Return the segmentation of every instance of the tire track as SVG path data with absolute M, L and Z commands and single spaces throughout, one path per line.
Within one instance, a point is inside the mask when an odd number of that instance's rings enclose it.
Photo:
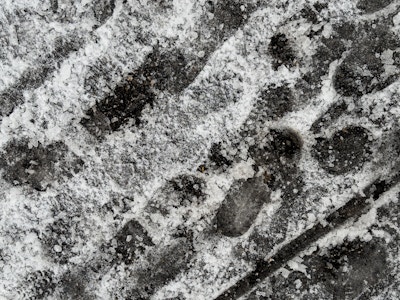
M 85 39 L 90 38 L 97 28 L 104 24 L 112 15 L 115 8 L 115 1 L 111 0 L 109 4 L 101 5 L 98 2 L 93 4 L 94 12 L 95 17 L 99 22 L 92 31 L 87 32 L 85 35 L 81 35 L 78 31 L 65 37 L 58 37 L 53 47 L 55 49 L 51 52 L 41 56 L 45 58 L 41 58 L 34 63 L 35 67 L 31 67 L 24 71 L 20 77 L 16 82 L 0 93 L 0 117 L 8 116 L 13 112 L 14 108 L 24 103 L 24 92 L 37 89 L 47 80 L 49 79 L 54 72 L 58 70 L 58 66 L 73 53 L 77 52 L 83 47 L 86 42 Z M 55 0 L 50 3 L 54 13 L 57 12 L 58 6 L 58 1 Z
M 112 95 L 108 96 L 105 100 L 92 107 L 87 114 L 89 118 L 83 119 L 80 123 L 92 133 L 96 135 L 114 131 L 133 117 L 139 122 L 141 111 L 145 106 L 154 102 L 157 91 L 167 92 L 172 94 L 182 92 L 194 79 L 204 66 L 212 52 L 238 28 L 243 25 L 242 14 L 248 13 L 242 10 L 237 3 L 233 8 L 241 21 L 237 24 L 230 24 L 225 31 L 221 29 L 222 21 L 228 22 L 222 10 L 227 7 L 231 8 L 231 4 L 223 1 L 225 8 L 220 2 L 218 8 L 214 11 L 221 16 L 222 20 L 217 22 L 216 30 L 220 35 L 210 43 L 215 44 L 211 49 L 207 48 L 210 52 L 201 57 L 190 54 L 191 60 L 187 61 L 181 49 L 166 50 L 157 48 L 147 56 L 144 63 L 133 74 L 129 74 L 127 78 L 115 88 Z M 142 275 L 138 277 L 141 284 L 147 286 L 146 290 L 133 291 L 129 293 L 145 293 L 149 296 L 168 281 L 172 280 L 178 274 L 187 266 L 190 256 L 186 257 L 186 252 L 179 253 L 183 244 L 187 244 L 187 249 L 191 248 L 191 242 L 183 239 L 179 244 L 164 245 L 159 250 L 153 249 L 157 254 L 153 254 L 145 258 L 148 262 L 160 260 L 148 270 L 142 270 Z M 67 272 L 57 280 L 66 281 L 66 286 L 77 285 L 76 289 L 64 288 L 61 294 L 77 297 L 73 290 L 81 291 L 83 296 L 92 297 L 84 292 L 85 286 L 105 274 L 114 266 L 123 263 L 128 265 L 133 263 L 137 246 L 132 245 L 126 249 L 124 245 L 116 246 L 116 251 L 121 253 L 122 259 L 114 258 L 107 254 L 108 249 L 115 249 L 111 243 L 100 247 L 105 252 L 98 257 L 93 257 L 87 265 Z M 175 259 L 183 261 L 175 271 L 164 273 L 162 266 L 166 260 L 172 265 L 175 261 L 169 261 L 168 256 L 176 255 Z M 126 237 L 136 235 L 136 233 L 125 233 L 127 224 L 116 235 L 116 241 L 126 241 Z M 82 280 L 78 283 L 74 278 L 78 278 L 81 274 L 86 274 L 85 278 L 90 280 Z M 152 284 L 146 282 L 149 271 L 152 275 Z M 138 226 L 141 225 L 132 219 L 128 224 L 133 222 Z M 115 122 L 109 122 L 116 118 Z
M 53 52 L 47 54 L 45 59 L 37 61 L 35 64 L 39 66 L 35 68 L 28 68 L 14 84 L 0 93 L 0 117 L 8 116 L 12 113 L 15 107 L 24 103 L 24 92 L 28 90 L 34 90 L 38 88 L 57 70 L 57 66 L 70 55 L 80 49 L 84 43 L 83 40 L 75 37 L 70 37 L 66 38 L 60 38 L 56 44 Z
M 98 137 L 103 136 L 117 130 L 133 118 L 135 124 L 139 124 L 143 109 L 147 106 L 153 107 L 158 95 L 165 92 L 172 94 L 178 94 L 188 87 L 202 70 L 206 64 L 211 54 L 230 36 L 237 30 L 244 25 L 246 19 L 257 7 L 249 5 L 244 6 L 238 1 L 219 0 L 214 6 L 213 0 L 206 3 L 206 13 L 214 14 L 212 20 L 206 20 L 204 24 L 196 24 L 196 26 L 205 26 L 212 33 L 208 39 L 200 35 L 197 40 L 207 40 L 200 43 L 185 45 L 188 49 L 194 48 L 192 53 L 186 50 L 173 47 L 167 48 L 156 47 L 145 59 L 144 63 L 139 68 L 128 75 L 109 95 L 89 109 L 81 123 L 89 132 Z
M 359 195 L 352 198 L 344 205 L 325 218 L 326 225 L 319 222 L 288 243 L 282 246 L 276 253 L 265 260 L 256 262 L 256 266 L 254 270 L 225 291 L 219 296 L 214 299 L 219 300 L 226 300 L 237 299 L 253 289 L 263 280 L 272 274 L 297 255 L 319 239 L 346 222 L 359 217 L 366 212 L 371 206 L 371 199 L 375 201 L 384 193 L 396 185 L 400 180 L 400 172 L 396 170 L 386 179 L 378 178 L 363 190 L 363 196 Z
M 105 132 L 109 133 L 118 129 L 131 119 L 140 122 L 141 112 L 146 105 L 151 105 L 155 100 L 160 91 L 173 94 L 182 92 L 181 88 L 176 83 L 181 73 L 182 73 L 185 78 L 189 78 L 188 83 L 184 83 L 182 89 L 185 89 L 197 75 L 196 70 L 194 73 L 193 78 L 185 71 L 188 65 L 193 65 L 198 59 L 203 60 L 210 55 L 205 54 L 204 58 L 200 59 L 201 58 L 188 59 L 189 63 L 185 64 L 185 54 L 181 59 L 181 49 L 172 48 L 167 48 L 167 50 L 163 49 L 152 52 L 149 56 L 161 57 L 163 55 L 167 57 L 171 56 L 173 59 L 165 58 L 167 59 L 154 60 L 146 59 L 144 65 L 137 69 L 141 72 L 134 71 L 134 74 L 140 74 L 134 77 L 135 79 L 130 75 L 121 83 L 118 86 L 113 93 L 117 94 L 115 91 L 121 91 L 123 96 L 124 89 L 128 89 L 130 96 L 117 97 L 113 94 L 106 98 L 109 100 L 96 105 L 95 109 L 91 108 L 92 112 L 88 111 L 89 120 L 94 120 L 96 111 L 100 111 L 103 115 L 97 116 L 101 121 L 97 124 L 106 124 L 105 129 L 94 130 L 95 133 L 100 132 L 100 135 Z M 177 66 L 177 72 L 174 71 L 177 75 L 175 79 L 167 78 L 165 79 L 159 72 L 155 72 L 155 70 L 162 70 L 166 69 L 176 62 Z M 104 275 L 108 268 L 121 263 L 120 259 L 109 264 L 105 263 L 106 267 L 100 271 L 100 275 Z M 158 282 L 157 267 L 152 268 L 156 283 Z M 91 275 L 87 277 L 91 278 L 86 281 L 86 279 L 82 280 L 81 285 L 84 289 L 85 284 L 92 281 Z M 120 108 L 114 106 L 121 98 L 125 101 Z M 144 95 L 153 100 L 147 102 L 140 95 Z M 132 104 L 131 100 L 132 94 L 134 95 L 137 93 L 134 103 Z M 172 272 L 172 276 L 167 280 L 172 280 L 178 272 Z M 113 127 L 111 126 L 113 118 L 117 118 L 117 120 Z M 76 274 L 78 279 L 79 277 L 80 271 L 75 272 L 75 274 L 73 269 L 72 275 Z M 128 238 L 128 235 L 122 235 L 118 233 L 117 236 Z M 169 255 L 173 250 L 169 251 L 165 251 L 165 255 Z M 72 285 L 71 283 L 72 289 L 76 281 L 71 279 Z M 157 283 L 154 287 L 159 288 L 162 284 Z M 95 268 L 95 266 L 90 263 L 88 268 Z M 137 92 L 139 88 L 144 88 L 143 92 Z M 125 114 L 126 110 L 133 114 L 129 115 Z M 156 289 L 154 289 L 149 291 L 151 295 Z M 142 84 L 135 82 L 142 80 Z M 182 264 L 187 266 L 187 261 Z M 151 66 L 152 62 L 157 66 Z M 174 87 L 178 87 L 178 89 L 174 91 Z M 99 127 L 99 126 L 95 124 L 94 128 Z M 150 76 L 139 76 L 145 74 Z M 150 66 L 147 69 L 143 66 Z M 155 77 L 156 82 L 152 81 Z M 74 279 L 74 276 L 69 277 Z M 151 260 L 152 256 L 148 259 Z M 227 37 L 222 37 L 222 39 Z M 97 108 L 98 105 L 100 109 Z

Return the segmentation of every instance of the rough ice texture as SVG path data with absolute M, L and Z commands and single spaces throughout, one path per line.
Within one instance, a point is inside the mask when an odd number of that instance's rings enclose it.
M 400 299 L 400 226 L 399 222 L 400 176 L 400 4 L 394 0 L 285 0 L 262 1 L 258 0 L 103 0 L 2 0 L 0 7 L 0 299 L 377 299 Z

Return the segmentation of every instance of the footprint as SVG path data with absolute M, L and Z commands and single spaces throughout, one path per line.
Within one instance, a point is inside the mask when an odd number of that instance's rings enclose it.
M 58 282 L 59 290 L 56 294 L 58 299 L 65 299 L 88 300 L 96 300 L 95 296 L 92 295 L 87 292 L 87 285 L 86 283 L 90 281 L 87 277 L 87 274 L 83 273 L 73 274 L 67 271 Z
M 54 293 L 57 285 L 53 272 L 45 270 L 38 270 L 40 271 L 35 271 L 28 274 L 21 287 L 21 292 L 18 292 L 22 299 L 45 299 Z
M 158 289 L 167 284 L 186 269 L 188 269 L 190 261 L 194 256 L 195 254 L 191 240 L 186 238 L 179 238 L 174 241 L 174 244 L 169 245 L 159 251 L 154 253 L 150 253 L 148 260 L 150 262 L 150 266 L 137 271 L 138 280 L 137 281 L 137 287 L 131 291 L 129 296 L 133 299 L 149 299 Z
M 297 165 L 301 155 L 302 145 L 301 137 L 294 131 L 290 129 L 276 130 L 278 129 L 272 129 L 266 137 L 266 143 L 261 147 L 251 147 L 249 150 L 250 155 L 254 160 L 257 166 L 262 167 L 265 171 L 264 176 L 264 180 L 269 188 L 274 191 L 280 190 L 282 199 L 288 200 L 289 199 L 296 196 L 302 189 L 303 183 L 300 172 Z
M 105 23 L 112 15 L 114 11 L 115 7 L 115 0 L 105 0 L 107 1 L 101 0 L 96 0 L 91 3 L 91 4 L 94 16 L 98 23 L 97 27 Z
M 257 118 L 261 121 L 271 120 L 275 120 L 282 117 L 293 109 L 295 100 L 294 96 L 290 88 L 286 85 L 279 86 L 271 85 L 261 92 L 260 99 L 256 104 L 256 112 Z
M 271 39 L 268 49 L 269 52 L 274 59 L 274 64 L 273 66 L 276 71 L 280 65 L 284 65 L 287 67 L 292 67 L 296 58 L 293 50 L 288 39 L 285 34 L 281 33 L 274 35 Z
M 116 257 L 116 261 L 125 263 L 127 265 L 132 264 L 135 260 L 138 252 L 143 252 L 146 247 L 154 245 L 151 239 L 148 235 L 146 231 L 143 227 L 138 221 L 134 220 L 129 220 L 119 231 L 114 238 L 116 242 L 115 249 Z M 112 241 L 110 247 L 114 247 L 113 242 Z
M 236 237 L 244 234 L 250 228 L 262 207 L 264 203 L 270 202 L 270 192 L 280 190 L 282 199 L 286 200 L 296 196 L 301 191 L 303 183 L 297 164 L 300 157 L 302 146 L 302 141 L 298 134 L 292 130 L 288 129 L 280 130 L 276 129 L 272 129 L 266 137 L 263 145 L 250 147 L 249 152 L 250 157 L 255 161 L 255 168 L 262 168 L 264 171 L 264 175 L 260 177 L 256 177 L 245 180 L 237 180 L 232 186 L 217 213 L 216 220 L 216 224 L 218 231 L 227 236 Z
M 204 192 L 204 188 L 205 182 L 201 179 L 195 176 L 189 175 L 181 175 L 168 182 L 172 187 L 174 191 L 178 196 L 180 206 L 184 204 L 188 205 L 197 200 L 203 199 L 205 195 Z
M 400 45 L 398 37 L 393 33 L 389 29 L 382 19 L 380 25 L 366 23 L 359 26 L 357 30 L 359 32 L 359 40 L 355 40 L 355 45 L 348 55 L 338 67 L 334 74 L 333 83 L 335 89 L 340 95 L 348 97 L 357 97 L 384 89 L 392 83 L 398 78 L 400 72 L 393 59 L 394 54 L 398 53 L 397 49 Z
M 217 212 L 216 221 L 217 230 L 227 237 L 237 237 L 246 233 L 253 223 L 262 207 L 264 203 L 268 203 L 270 200 L 270 192 L 268 188 L 261 177 L 257 177 L 244 180 L 238 180 L 234 182 L 221 206 Z
M 152 107 L 156 99 L 158 93 L 165 91 L 172 93 L 179 93 L 191 83 L 202 69 L 202 64 L 197 64 L 196 58 L 190 58 L 186 56 L 179 50 L 164 50 L 156 49 L 148 55 L 141 67 L 130 74 L 120 83 L 116 86 L 113 92 L 86 112 L 86 116 L 80 122 L 89 132 L 98 137 L 117 130 L 130 120 L 134 120 L 136 124 L 139 124 L 143 109 L 147 106 Z
M 370 144 L 369 139 L 369 132 L 362 127 L 354 126 L 349 126 L 334 133 L 331 138 L 319 138 L 316 143 L 312 152 L 313 156 L 317 159 L 321 167 L 328 172 L 335 175 L 343 174 L 361 168 L 363 164 L 368 158 L 370 152 L 369 147 Z
M 387 261 L 385 249 L 382 248 L 375 239 L 369 242 L 364 242 L 357 239 L 353 241 L 345 241 L 341 244 L 329 249 L 325 255 L 315 257 L 311 262 L 311 277 L 313 281 L 320 282 L 326 289 L 330 293 L 337 296 L 342 299 L 348 298 L 353 299 L 357 298 L 365 289 L 368 289 L 383 279 L 388 271 L 389 266 Z
M 72 53 L 78 51 L 83 44 L 83 40 L 75 36 L 73 37 L 61 37 L 56 39 L 54 45 L 54 50 L 50 53 L 46 54 L 45 57 L 38 60 L 35 68 L 28 68 L 15 83 L 0 93 L 0 116 L 8 116 L 13 112 L 14 108 L 21 104 L 25 101 L 23 93 L 24 90 L 33 90 L 39 88 L 50 76 L 53 73 L 57 70 L 57 66 Z
M 230 159 L 223 155 L 222 151 L 222 147 L 220 143 L 213 143 L 211 147 L 209 152 L 209 156 L 208 157 L 212 166 L 218 168 L 224 168 L 228 167 L 233 163 Z
M 376 12 L 384 8 L 393 2 L 393 0 L 377 0 L 373 1 L 369 0 L 359 0 L 356 6 L 359 9 L 364 13 L 368 13 L 367 14 Z
M 82 169 L 84 162 L 75 155 L 69 151 L 66 145 L 61 142 L 56 142 L 45 146 L 39 143 L 37 147 L 30 147 L 28 141 L 20 141 L 14 140 L 8 144 L 0 155 L 0 166 L 3 170 L 3 178 L 10 183 L 15 185 L 28 184 L 33 188 L 39 191 L 44 191 L 53 182 L 60 179 L 64 176 L 71 177 Z
M 256 9 L 255 5 L 246 4 L 241 1 L 235 0 L 211 0 L 204 3 L 204 8 L 208 16 L 206 20 L 204 20 L 204 24 L 207 24 L 212 34 L 212 39 L 210 42 L 215 46 L 223 42 L 230 36 L 238 29 L 245 24 L 247 18 L 252 11 Z M 212 15 L 211 21 L 210 19 L 210 15 Z
M 67 264 L 70 258 L 77 254 L 72 251 L 77 242 L 77 237 L 79 234 L 79 230 L 76 225 L 77 223 L 72 216 L 68 217 L 60 217 L 55 220 L 51 223 L 47 225 L 45 229 L 40 238 L 44 252 L 54 261 L 60 264 Z
M 313 123 L 311 127 L 311 131 L 314 133 L 318 133 L 320 132 L 322 128 L 326 128 L 330 125 L 336 120 L 343 114 L 347 111 L 348 106 L 347 106 L 346 102 L 342 101 L 340 101 L 335 103 L 328 108 L 326 112 L 325 112 Z
M 287 295 L 291 295 L 295 299 L 307 300 L 330 299 L 372 299 L 368 293 L 373 291 L 379 294 L 389 285 L 393 285 L 393 280 L 390 280 L 388 276 L 392 268 L 388 259 L 388 253 L 380 244 L 385 241 L 374 238 L 371 241 L 365 242 L 358 239 L 351 241 L 345 240 L 340 244 L 318 250 L 309 255 L 303 256 L 297 260 L 294 266 L 300 267 L 300 270 L 295 268 L 289 272 L 288 276 L 284 276 L 280 273 L 273 275 L 268 278 L 267 285 L 260 284 L 249 296 L 248 299 L 275 299 L 282 300 L 287 299 Z M 289 271 L 293 265 L 293 260 L 284 268 Z M 258 295 L 263 293 L 272 296 L 267 298 Z M 318 293 L 309 292 L 313 290 Z

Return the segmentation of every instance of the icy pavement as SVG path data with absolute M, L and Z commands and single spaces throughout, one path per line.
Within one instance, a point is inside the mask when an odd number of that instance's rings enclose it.
M 396 0 L 272 1 L 248 0 L 92 0 L 2 0 L 0 9 L 0 299 L 352 299 L 400 299 L 400 158 L 400 2 Z

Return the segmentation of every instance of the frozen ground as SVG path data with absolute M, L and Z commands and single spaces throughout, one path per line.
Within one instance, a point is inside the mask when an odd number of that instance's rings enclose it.
M 0 9 L 0 299 L 362 299 L 400 299 L 400 225 L 399 221 L 400 177 L 400 2 L 396 0 L 288 0 L 197 0 L 1 0 Z

